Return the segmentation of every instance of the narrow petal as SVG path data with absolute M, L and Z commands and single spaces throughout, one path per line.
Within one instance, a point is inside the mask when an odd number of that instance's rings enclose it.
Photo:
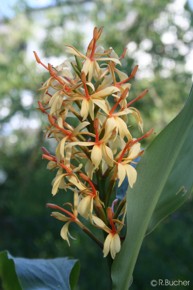
M 94 120 L 94 104 L 92 100 L 92 98 L 89 102 L 89 113 L 91 117 L 92 120 Z
M 66 145 L 66 147 L 70 147 L 78 145 L 79 146 L 87 146 L 85 147 L 89 146 L 92 146 L 96 143 L 92 142 L 87 141 L 89 142 L 76 141 L 74 142 L 70 142 L 70 143 Z
M 137 172 L 134 167 L 128 164 L 129 165 L 125 165 L 125 168 L 126 170 L 129 183 L 129 187 L 130 185 L 131 189 L 136 181 L 137 177 Z
M 98 167 L 102 159 L 102 151 L 101 146 L 95 145 L 94 145 L 91 153 L 91 158 L 93 165 L 94 163 L 95 168 L 99 168 Z
M 113 166 L 113 159 L 114 159 L 112 150 L 107 146 L 103 144 L 102 146 L 102 150 L 103 156 L 106 162 L 109 166 Z
M 100 58 L 97 58 L 97 60 L 104 61 L 112 61 L 116 63 L 117 64 L 121 65 L 121 61 L 120 63 L 119 59 L 108 57 L 104 57 Z
M 82 68 L 82 72 L 84 72 L 87 77 L 88 72 L 90 74 L 92 74 L 93 70 L 93 61 L 92 61 L 88 58 L 87 58 L 84 63 Z
M 89 112 L 89 101 L 87 99 L 83 99 L 81 106 L 81 110 L 80 113 L 83 118 L 83 122 L 87 117 Z
M 122 183 L 125 178 L 126 174 L 126 171 L 125 166 L 120 163 L 118 165 L 118 173 L 117 173 L 119 181 L 118 186 L 119 187 L 120 187 Z
M 64 159 L 64 148 L 66 141 L 68 137 L 66 135 L 58 144 L 58 146 L 56 148 L 56 155 L 58 160 Z
M 116 120 L 119 132 L 121 138 L 124 138 L 125 136 L 129 139 L 133 138 L 132 137 L 129 131 L 125 122 L 119 117 L 117 117 Z
M 104 100 L 97 99 L 93 99 L 93 103 L 95 104 L 100 108 L 107 114 L 108 114 L 108 108 L 106 104 L 106 101 Z
M 129 154 L 127 159 L 133 160 L 133 159 L 137 158 L 139 154 L 141 151 L 141 147 L 140 143 L 135 143 L 130 149 Z
M 103 248 L 103 253 L 105 258 L 108 254 L 109 253 L 112 240 L 113 237 L 111 233 L 109 233 L 105 240 Z
M 71 54 L 78 56 L 82 58 L 86 58 L 86 56 L 82 54 L 82 53 L 72 46 L 68 45 L 65 46 L 67 47 L 66 51 Z
M 110 231 L 110 230 L 102 220 L 96 216 L 94 216 L 93 214 L 92 219 L 94 223 L 95 224 L 100 228 L 108 232 Z
M 57 176 L 56 176 L 53 181 L 52 194 L 53 195 L 55 195 L 58 191 L 58 189 L 62 180 L 65 175 L 66 174 L 61 174 Z
M 141 131 L 143 132 L 143 121 L 141 117 L 140 113 L 137 109 L 132 107 L 131 110 L 132 108 L 132 114 L 136 120 Z
M 112 241 L 110 247 L 110 252 L 113 259 L 115 258 L 116 254 L 120 251 L 121 247 L 121 243 L 119 235 L 117 233 L 113 235 Z
M 53 212 L 52 211 L 51 216 L 61 221 L 65 222 L 69 221 L 69 218 L 62 214 L 58 212 Z
M 68 179 L 70 183 L 72 183 L 74 185 L 81 191 L 85 190 L 86 188 L 83 184 L 82 182 L 81 184 L 81 182 L 78 178 L 73 175 L 72 176 L 71 175 L 69 179 Z
M 82 130 L 84 128 L 90 124 L 90 123 L 86 121 L 81 123 L 74 129 L 74 133 L 76 133 L 76 134 Z
M 51 98 L 49 102 L 49 104 L 51 108 L 50 109 L 50 113 L 51 115 L 58 111 L 58 109 L 59 111 L 61 107 L 63 102 L 63 97 L 58 93 L 60 92 L 56 92 Z
M 94 99 L 98 99 L 99 97 L 99 99 L 104 97 L 109 96 L 114 93 L 119 91 L 119 89 L 117 87 L 111 86 L 109 87 L 108 87 L 97 92 L 91 95 L 91 97 Z
M 65 240 L 66 240 L 69 246 L 70 246 L 70 244 L 68 236 L 68 230 L 70 222 L 69 220 L 62 228 L 60 232 L 61 237 Z
M 117 124 L 114 117 L 111 117 L 107 119 L 105 126 L 106 132 L 109 133 L 109 132 L 112 133 L 112 132 L 117 126 Z

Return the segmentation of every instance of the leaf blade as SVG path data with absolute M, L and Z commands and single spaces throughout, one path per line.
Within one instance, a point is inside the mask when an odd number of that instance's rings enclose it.
M 123 244 L 121 252 L 115 260 L 112 266 L 112 271 L 113 289 L 126 290 L 128 289 L 132 276 L 133 271 L 145 233 L 152 215 L 168 177 L 177 159 L 179 153 L 186 139 L 188 133 L 193 124 L 192 110 L 193 106 L 193 87 L 185 106 L 179 114 L 153 141 L 148 148 L 138 167 L 138 179 L 134 188 L 129 190 L 127 194 L 127 222 L 128 226 L 126 238 Z M 147 168 L 150 164 L 151 169 Z

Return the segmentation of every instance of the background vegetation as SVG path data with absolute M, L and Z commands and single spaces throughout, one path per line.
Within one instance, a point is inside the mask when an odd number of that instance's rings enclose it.
M 80 290 L 101 289 L 107 289 L 109 280 L 105 278 L 105 263 L 101 253 L 84 234 L 77 232 L 77 227 L 71 230 L 76 239 L 69 248 L 59 235 L 61 223 L 49 217 L 50 210 L 45 208 L 46 202 L 63 203 L 64 197 L 62 192 L 53 199 L 51 195 L 51 181 L 54 177 L 46 168 L 46 162 L 41 160 L 41 145 L 52 146 L 44 140 L 41 126 L 44 121 L 36 108 L 39 94 L 38 89 L 48 76 L 35 62 L 32 51 L 36 50 L 43 60 L 54 65 L 60 64 L 66 57 L 65 52 L 65 44 L 69 43 L 84 50 L 91 35 L 94 26 L 104 26 L 104 32 L 101 42 L 106 47 L 112 46 L 118 54 L 122 53 L 124 47 L 127 46 L 128 52 L 123 64 L 125 72 L 129 73 L 135 64 L 139 64 L 140 68 L 137 76 L 132 83 L 132 98 L 148 86 L 149 94 L 137 104 L 143 115 L 146 129 L 153 127 L 157 133 L 172 119 L 181 108 L 189 92 L 192 80 L 193 36 L 193 26 L 191 4 L 181 0 L 170 1 L 124 0 L 115 1 L 111 0 L 81 0 L 77 1 L 59 0 L 46 0 L 42 1 L 28 0 L 9 0 L 1 7 L 0 22 L 0 119 L 1 123 L 0 132 L 0 225 L 1 229 L 0 250 L 8 249 L 12 255 L 34 258 L 47 258 L 63 256 L 70 256 L 80 259 L 81 265 Z M 192 212 L 192 201 L 190 201 L 170 217 L 152 234 L 146 238 L 139 257 L 134 277 L 133 290 L 150 290 L 150 280 L 156 279 L 191 280 L 193 271 L 193 255 L 191 248 L 193 237 L 192 225 L 193 221 Z

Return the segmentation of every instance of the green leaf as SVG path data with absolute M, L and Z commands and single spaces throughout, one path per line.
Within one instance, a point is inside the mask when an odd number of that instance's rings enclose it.
M 74 265 L 71 271 L 70 276 L 70 282 L 71 290 L 75 290 L 78 282 L 80 271 L 80 263 L 77 261 Z
M 186 139 L 182 148 L 178 156 L 178 158 L 173 167 L 172 173 L 170 175 L 165 185 L 155 209 L 148 227 L 148 233 L 152 232 L 162 220 L 166 218 L 170 214 L 180 207 L 190 196 L 193 190 L 193 145 L 192 147 L 193 141 L 193 127 L 191 127 L 187 135 Z
M 172 213 L 178 209 L 179 207 L 183 205 L 186 200 L 187 202 L 187 200 L 189 196 L 186 190 L 183 186 L 179 191 L 172 196 L 171 197 L 168 193 L 168 198 L 164 201 L 158 201 L 158 203 L 155 210 L 154 211 L 152 217 L 148 226 L 148 229 L 146 235 L 148 235 L 154 231 L 157 226 L 166 218 Z
M 70 274 L 77 262 L 76 260 L 71 260 L 67 258 L 45 259 L 33 259 L 17 258 L 13 258 L 16 266 L 16 271 L 22 286 L 23 290 L 47 290 L 45 289 L 53 290 L 58 289 L 65 290 L 69 290 L 74 289 L 75 282 L 76 276 L 74 272 L 73 277 L 71 277 L 71 281 L 73 288 L 71 288 L 70 281 Z M 76 268 L 78 272 L 78 265 Z
M 157 136 L 147 149 L 138 167 L 138 178 L 134 188 L 129 190 L 127 194 L 127 234 L 120 253 L 115 260 L 112 266 L 112 271 L 113 289 L 120 290 L 128 290 L 138 255 L 150 220 L 166 183 L 172 171 L 181 160 L 179 159 L 180 153 L 184 150 L 187 139 L 190 147 L 189 138 L 188 139 L 193 124 L 193 88 L 192 88 L 188 99 L 184 107 L 177 117 Z M 186 161 L 183 167 L 180 166 L 178 174 L 186 176 L 189 171 L 190 164 L 189 153 L 184 151 L 186 157 Z M 180 187 L 185 186 L 182 183 Z M 186 181 L 186 177 L 182 182 Z
M 66 258 L 44 259 L 37 259 L 15 258 L 10 255 L 6 252 L 2 252 L 0 258 L 0 274 L 3 282 L 4 290 L 48 290 L 46 289 L 53 290 L 58 289 L 65 290 L 74 290 L 76 286 L 78 280 L 79 274 L 79 261 Z M 21 284 L 20 287 L 19 280 Z
M 22 290 L 21 286 L 18 279 L 15 269 L 15 265 L 13 259 L 9 257 L 9 255 L 7 251 L 3 251 L 1 252 L 0 253 L 0 276 L 1 280 L 0 289 L 7 290 Z

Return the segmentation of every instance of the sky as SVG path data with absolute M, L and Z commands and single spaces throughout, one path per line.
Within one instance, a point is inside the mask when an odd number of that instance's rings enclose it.
M 17 0 L 8 0 L 4 1 L 1 1 L 0 14 L 0 19 L 2 16 L 7 17 L 13 17 L 14 15 L 13 8 L 12 8 L 17 2 Z M 27 1 L 30 6 L 35 8 L 36 7 L 41 7 L 46 6 L 52 4 L 54 4 L 55 1 L 53 0 L 29 0 Z M 193 0 L 187 0 L 190 7 L 193 11 Z

